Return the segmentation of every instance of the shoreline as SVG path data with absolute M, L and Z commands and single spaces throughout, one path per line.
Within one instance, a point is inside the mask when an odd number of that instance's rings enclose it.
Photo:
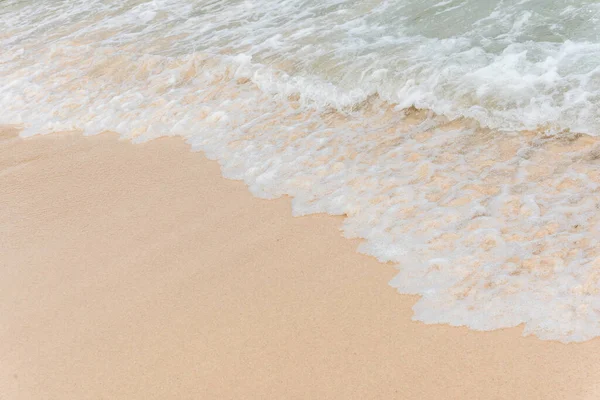
M 140 145 L 118 140 L 111 133 L 88 137 L 73 132 L 20 139 L 14 131 L 0 128 L 0 185 L 5 188 L 0 195 L 1 240 L 0 268 L 0 391 L 9 398 L 266 398 L 394 398 L 419 399 L 503 398 L 586 399 L 600 395 L 596 359 L 600 352 L 600 339 L 569 345 L 521 336 L 522 327 L 479 333 L 460 326 L 428 325 L 411 321 L 412 307 L 418 296 L 401 295 L 385 284 L 397 274 L 396 269 L 355 251 L 360 241 L 344 239 L 338 230 L 342 217 L 319 215 L 291 217 L 290 199 L 263 200 L 252 197 L 243 183 L 222 178 L 217 164 L 194 152 L 180 138 L 161 138 Z
M 360 251 L 403 266 L 391 284 L 402 292 L 423 295 L 415 309 L 416 318 L 427 323 L 446 323 L 484 330 L 512 327 L 524 322 L 526 331 L 545 339 L 580 342 L 600 335 L 599 291 L 600 246 L 594 234 L 600 223 L 600 198 L 595 194 L 600 186 L 600 164 L 596 164 L 598 139 L 591 140 L 575 135 L 548 137 L 544 131 L 498 133 L 471 125 L 471 119 L 452 120 L 417 109 L 398 110 L 379 96 L 358 104 L 352 113 L 308 107 L 296 96 L 275 96 L 245 74 L 215 59 L 188 55 L 182 60 L 164 63 L 164 59 L 147 54 L 125 55 L 115 48 L 106 52 L 93 46 L 48 55 L 49 63 L 40 70 L 34 60 L 6 77 L 10 81 L 29 82 L 25 91 L 14 85 L 15 95 L 8 94 L 4 121 L 27 121 L 23 135 L 85 127 L 86 132 L 115 131 L 137 143 L 161 136 L 182 136 L 191 147 L 219 160 L 224 177 L 243 180 L 253 194 L 264 199 L 291 195 L 295 216 L 320 212 L 347 216 L 342 224 L 345 236 L 365 238 Z M 60 82 L 44 98 L 36 95 L 49 82 Z

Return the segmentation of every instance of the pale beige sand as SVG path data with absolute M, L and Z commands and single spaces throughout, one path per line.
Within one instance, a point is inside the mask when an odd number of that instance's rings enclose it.
M 600 399 L 600 340 L 572 346 L 520 337 L 520 329 L 478 333 L 466 329 L 411 323 L 413 297 L 399 295 L 385 283 L 395 275 L 395 269 L 354 252 L 358 242 L 341 238 L 338 228 L 341 219 L 327 216 L 291 217 L 289 200 L 263 201 L 252 197 L 242 183 L 222 179 L 217 166 L 176 139 L 163 139 L 136 146 L 107 134 L 88 138 L 72 133 L 23 140 L 4 129 L 0 143 L 0 399 L 495 399 Z

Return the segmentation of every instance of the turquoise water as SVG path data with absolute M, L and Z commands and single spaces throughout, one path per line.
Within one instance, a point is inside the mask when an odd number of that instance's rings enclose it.
M 197 53 L 242 55 L 253 63 L 269 66 L 290 75 L 277 82 L 322 106 L 348 107 L 375 94 L 402 107 L 426 108 L 450 118 L 464 116 L 477 119 L 482 125 L 505 130 L 548 127 L 595 134 L 600 120 L 597 105 L 600 91 L 599 4 L 586 1 L 384 1 L 225 1 L 199 2 L 178 0 L 156 1 L 46 1 L 42 2 L 8 1 L 3 2 L 0 29 L 8 35 L 3 41 L 5 46 L 19 45 L 44 46 L 69 42 L 92 41 L 95 46 L 134 46 L 137 52 L 173 57 Z

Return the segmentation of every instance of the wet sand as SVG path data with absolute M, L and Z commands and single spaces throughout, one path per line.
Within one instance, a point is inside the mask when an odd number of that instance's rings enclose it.
M 292 218 L 289 199 L 267 201 L 253 198 L 242 183 L 221 178 L 218 165 L 191 151 L 180 139 L 161 139 L 136 146 L 109 133 L 87 138 L 75 133 L 20 139 L 14 130 L 2 129 L 0 135 L 0 399 L 480 399 L 595 399 L 600 397 L 600 340 L 568 345 L 521 336 L 521 328 L 487 332 L 413 322 L 411 308 L 417 298 L 398 294 L 386 284 L 396 273 L 395 268 L 354 252 L 360 241 L 343 239 L 338 228 L 342 218 L 320 215 Z

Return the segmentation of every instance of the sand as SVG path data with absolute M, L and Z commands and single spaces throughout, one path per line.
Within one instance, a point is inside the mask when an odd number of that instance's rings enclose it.
M 411 322 L 415 297 L 400 295 L 386 284 L 395 274 L 395 268 L 354 252 L 359 242 L 342 238 L 339 229 L 341 218 L 321 215 L 292 218 L 289 199 L 270 201 L 253 198 L 242 183 L 221 178 L 218 165 L 191 151 L 180 139 L 161 139 L 135 146 L 108 133 L 89 138 L 73 132 L 21 140 L 14 130 L 2 129 L 0 135 L 0 399 L 560 399 L 595 399 L 600 397 L 600 340 L 568 345 L 521 336 L 521 328 L 490 332 L 475 332 L 462 328 Z

